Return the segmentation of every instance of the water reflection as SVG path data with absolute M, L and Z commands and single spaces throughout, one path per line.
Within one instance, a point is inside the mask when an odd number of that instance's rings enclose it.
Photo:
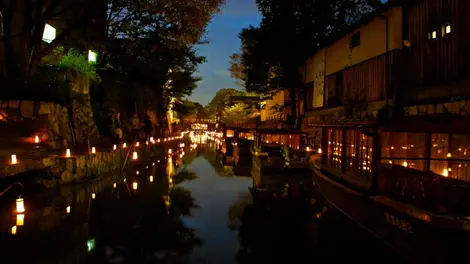
M 364 250 L 381 253 L 387 260 L 399 261 L 393 255 L 389 254 L 373 240 L 365 239 L 366 235 L 330 209 L 320 200 L 314 201 L 308 213 L 300 212 L 292 206 L 263 206 L 254 203 L 248 188 L 253 185 L 250 177 L 231 177 L 220 161 L 216 146 L 209 143 L 195 147 L 185 144 L 184 151 L 175 148 L 172 155 L 166 154 L 138 167 L 131 168 L 123 174 L 103 176 L 88 183 L 47 189 L 38 193 L 32 192 L 24 194 L 24 213 L 17 213 L 15 196 L 4 200 L 0 204 L 0 242 L 4 263 L 194 263 L 202 261 L 206 263 L 301 263 L 322 260 L 339 260 L 346 255 L 349 260 L 371 261 L 365 257 Z

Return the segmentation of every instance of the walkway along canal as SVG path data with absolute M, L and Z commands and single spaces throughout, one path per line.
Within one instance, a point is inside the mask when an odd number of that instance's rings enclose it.
M 127 170 L 122 175 L 116 174 L 103 177 L 86 184 L 59 188 L 51 192 L 25 193 L 25 214 L 16 213 L 14 198 L 1 200 L 0 245 L 2 249 L 2 263 L 224 263 L 277 263 L 281 261 L 291 263 L 309 263 L 316 260 L 327 261 L 345 259 L 349 261 L 376 262 L 377 256 L 381 256 L 381 262 L 402 263 L 401 259 L 389 251 L 386 247 L 332 210 L 323 211 L 323 207 L 314 214 L 320 220 L 302 216 L 281 208 L 262 208 L 252 204 L 248 189 L 252 184 L 252 178 L 234 175 L 222 166 L 214 145 L 208 144 L 184 146 L 184 150 L 173 150 L 171 155 L 158 156 L 148 163 Z

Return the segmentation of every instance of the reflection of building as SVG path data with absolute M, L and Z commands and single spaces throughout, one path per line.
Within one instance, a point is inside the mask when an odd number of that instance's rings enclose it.
M 314 140 L 319 148 L 322 132 L 325 126 L 344 126 L 341 128 L 329 129 L 327 143 L 336 142 L 337 146 L 327 146 L 332 167 L 347 167 L 349 163 L 341 166 L 341 162 L 349 159 L 359 145 L 371 152 L 372 136 L 360 135 L 360 129 L 390 119 L 408 120 L 427 115 L 465 115 L 470 112 L 468 95 L 470 91 L 468 72 L 470 68 L 470 53 L 467 49 L 470 41 L 467 35 L 470 31 L 470 16 L 466 15 L 470 10 L 467 0 L 439 1 L 432 0 L 392 1 L 372 14 L 367 16 L 343 35 L 335 39 L 305 61 L 306 102 L 307 117 L 303 120 L 303 129 L 315 136 Z M 452 158 L 464 159 L 470 146 L 466 142 L 466 136 L 459 136 L 448 133 L 406 133 L 407 129 L 412 129 L 414 121 L 403 127 L 403 133 L 390 132 L 382 135 L 382 154 L 391 158 L 388 162 L 421 170 L 431 170 L 443 175 L 451 175 L 449 171 L 441 172 L 453 162 L 441 160 Z M 455 161 L 452 170 L 454 177 L 470 177 L 470 171 L 459 170 L 459 166 L 466 166 Z M 429 156 L 431 161 L 411 161 L 409 160 Z M 427 152 L 425 142 L 432 142 L 430 153 Z M 369 157 L 363 161 L 369 163 Z

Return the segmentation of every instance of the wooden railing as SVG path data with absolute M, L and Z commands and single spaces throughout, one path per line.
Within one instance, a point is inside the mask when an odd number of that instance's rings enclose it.
M 325 81 L 325 89 L 326 93 L 325 104 L 326 107 L 336 107 L 344 105 L 350 101 L 373 102 L 390 99 L 393 93 L 393 89 L 399 78 L 399 66 L 401 63 L 401 50 L 395 50 L 375 57 L 345 69 L 339 72 L 326 76 Z

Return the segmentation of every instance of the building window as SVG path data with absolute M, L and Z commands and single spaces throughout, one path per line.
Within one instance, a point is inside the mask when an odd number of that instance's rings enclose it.
M 447 23 L 442 26 L 442 37 L 444 38 L 450 36 L 450 35 L 452 31 L 452 27 L 450 23 Z
M 352 49 L 360 45 L 360 32 L 357 32 L 353 34 L 351 38 L 351 45 L 350 43 L 351 49 Z
M 372 150 L 373 139 L 371 136 L 367 136 L 363 134 L 358 130 L 348 130 L 346 133 L 346 153 L 345 157 L 346 159 L 345 170 L 350 173 L 366 180 L 370 180 L 372 176 Z
M 328 142 L 328 147 L 327 152 L 328 158 L 327 163 L 329 167 L 334 168 L 338 170 L 341 170 L 342 155 L 342 130 L 340 129 L 329 129 L 328 132 L 328 136 L 327 138 Z
M 470 181 L 470 136 L 466 135 L 433 134 L 432 133 L 431 148 L 431 157 L 430 170 L 445 177 L 450 177 L 456 179 Z
M 425 171 L 427 167 L 426 156 L 426 148 L 427 134 L 386 132 L 381 134 L 382 162 L 382 164 L 396 165 L 423 171 Z

